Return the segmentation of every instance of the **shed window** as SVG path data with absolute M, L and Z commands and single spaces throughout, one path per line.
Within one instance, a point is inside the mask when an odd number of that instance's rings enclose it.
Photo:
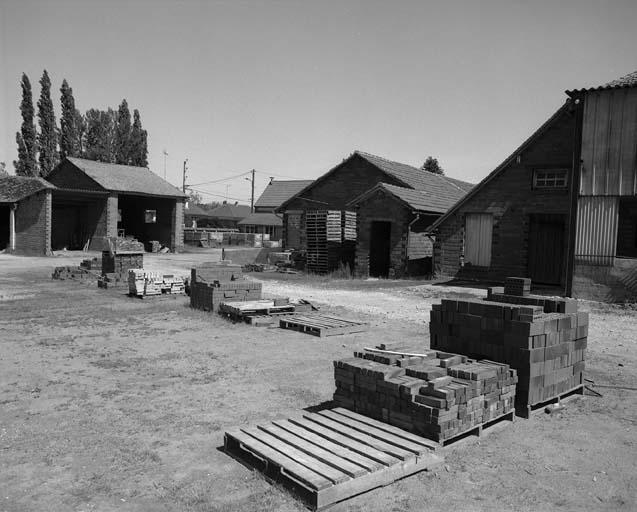
M 466 214 L 465 225 L 465 251 L 464 258 L 465 264 L 487 267 L 490 266 L 491 260 L 492 235 L 493 225 L 493 216 L 490 214 L 476 213 Z
M 537 189 L 546 189 L 565 188 L 567 185 L 567 179 L 568 171 L 565 169 L 547 169 L 539 170 L 540 169 L 534 171 L 534 177 L 533 186 Z
M 149 224 L 150 223 L 156 223 L 156 210 L 145 210 L 145 223 Z

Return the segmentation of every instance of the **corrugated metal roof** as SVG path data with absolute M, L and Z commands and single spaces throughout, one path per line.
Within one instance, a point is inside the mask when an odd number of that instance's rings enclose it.
M 125 193 L 136 193 L 146 195 L 176 197 L 187 197 L 181 191 L 146 168 L 101 162 L 71 157 L 66 159 L 105 189 L 111 191 Z
M 603 85 L 595 87 L 576 89 L 565 92 L 570 95 L 576 93 L 591 91 L 595 91 L 613 89 L 626 88 L 633 87 L 637 87 L 637 71 L 635 71 L 616 79 L 611 81 Z
M 219 206 L 208 212 L 209 216 L 215 218 L 222 219 L 239 220 L 244 218 L 251 214 L 251 210 L 250 206 L 245 205 L 223 204 Z
M 458 209 L 483 188 L 493 179 L 506 169 L 509 164 L 523 151 L 533 142 L 545 132 L 548 128 L 568 110 L 570 101 L 568 101 L 563 105 L 544 123 L 496 168 L 478 184 L 474 187 L 451 208 L 442 216 L 433 223 L 428 229 L 433 231 Z
M 379 183 L 363 194 L 349 203 L 353 205 L 362 202 L 368 197 L 378 190 L 385 190 L 407 205 L 411 209 L 422 212 L 427 212 L 444 213 L 466 194 L 464 191 L 458 190 L 456 194 L 442 197 L 425 190 L 416 190 L 384 183 Z
M 12 203 L 17 202 L 44 189 L 54 189 L 55 186 L 43 179 L 38 177 L 34 177 L 10 176 L 0 176 L 0 203 Z
M 237 223 L 240 225 L 248 225 L 271 226 L 283 226 L 282 219 L 276 215 L 272 213 L 252 213 L 242 220 Z
M 294 180 L 278 181 L 274 180 L 267 186 L 255 203 L 255 207 L 268 208 L 276 208 L 308 186 L 314 181 L 312 180 Z

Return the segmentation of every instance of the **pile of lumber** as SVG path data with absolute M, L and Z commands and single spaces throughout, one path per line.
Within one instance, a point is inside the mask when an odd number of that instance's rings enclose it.
M 182 294 L 185 292 L 184 281 L 181 277 L 153 272 L 144 271 L 144 269 L 130 269 L 128 275 L 129 295 L 141 297 L 148 296 L 155 296 L 165 294 Z
M 223 302 L 253 301 L 262 299 L 262 284 L 247 280 L 243 277 L 241 266 L 220 262 L 208 263 L 191 269 L 191 276 L 189 284 L 190 292 L 190 307 L 207 311 L 219 311 L 219 305 Z
M 432 351 L 419 355 L 395 355 L 370 352 L 355 353 L 355 357 L 334 362 L 336 389 L 333 400 L 337 405 L 440 442 L 444 442 L 493 420 L 510 415 L 512 420 L 517 373 L 507 365 L 485 360 L 475 361 L 461 355 Z
M 490 288 L 486 300 L 442 300 L 441 304 L 433 305 L 430 320 L 430 347 L 466 355 L 475 358 L 485 358 L 507 364 L 518 371 L 519 381 L 517 387 L 516 406 L 527 407 L 547 401 L 576 389 L 583 385 L 589 318 L 587 313 L 577 311 L 577 302 L 571 299 L 541 297 L 529 294 L 530 282 L 521 284 L 511 279 L 504 288 L 498 287 Z

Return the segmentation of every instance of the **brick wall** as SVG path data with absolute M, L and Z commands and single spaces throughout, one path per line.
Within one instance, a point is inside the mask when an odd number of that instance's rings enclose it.
M 184 243 L 184 201 L 176 200 L 172 212 L 171 242 L 171 250 L 174 252 L 178 252 L 183 249 Z
M 106 237 L 117 237 L 118 210 L 118 194 L 110 194 L 107 199 L 106 208 Z
M 451 215 L 439 228 L 434 246 L 434 264 L 436 273 L 444 275 L 462 275 L 466 277 L 501 280 L 508 276 L 526 276 L 528 272 L 528 242 L 530 214 L 564 214 L 565 218 L 564 254 L 566 255 L 569 206 L 569 190 L 533 190 L 533 169 L 556 167 L 570 169 L 572 165 L 575 118 L 573 114 L 565 112 L 519 156 L 519 160 L 512 162 L 508 167 Z M 491 264 L 489 268 L 469 267 L 460 268 L 460 257 L 463 252 L 465 217 L 467 213 L 491 213 L 493 217 L 492 247 Z M 567 268 L 564 261 L 562 268 Z
M 15 215 L 16 233 L 16 253 L 35 255 L 51 255 L 51 232 L 52 198 L 50 189 L 45 191 L 41 191 L 20 201 Z

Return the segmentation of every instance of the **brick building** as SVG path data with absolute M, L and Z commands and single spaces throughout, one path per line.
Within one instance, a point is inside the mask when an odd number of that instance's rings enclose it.
M 613 301 L 637 298 L 637 72 L 599 87 L 569 91 L 566 103 L 501 164 L 429 229 L 436 237 L 434 252 L 434 270 L 440 274 L 501 281 L 508 276 L 527 276 L 535 283 L 556 287 L 565 295 Z
M 351 202 L 377 185 L 383 183 L 407 189 L 426 191 L 431 190 L 434 195 L 441 191 L 451 194 L 457 194 L 456 200 L 470 190 L 472 185 L 455 179 L 430 173 L 409 165 L 393 161 L 360 151 L 355 151 L 352 155 L 300 191 L 277 208 L 277 212 L 283 213 L 283 229 L 284 245 L 288 248 L 306 249 L 305 230 L 305 212 L 313 210 L 347 210 L 352 208 Z
M 81 249 L 88 243 L 90 250 L 101 250 L 107 238 L 120 236 L 133 237 L 144 243 L 154 240 L 176 252 L 183 246 L 184 201 L 185 194 L 146 168 L 106 163 L 76 158 L 66 158 L 47 176 L 47 180 L 53 184 L 50 238 L 52 249 Z
M 37 255 L 49 255 L 51 251 L 50 229 L 53 185 L 42 179 L 16 176 L 0 176 L 0 249 L 20 254 Z

